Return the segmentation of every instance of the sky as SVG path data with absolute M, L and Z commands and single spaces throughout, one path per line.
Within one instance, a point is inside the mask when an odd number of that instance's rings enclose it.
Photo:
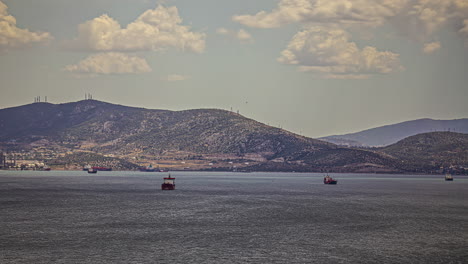
M 215 108 L 235 111 L 247 117 L 309 137 L 317 137 L 355 132 L 374 127 L 422 118 L 453 119 L 468 118 L 468 0 L 197 0 L 0 0 L 0 109 L 32 103 L 37 95 L 51 103 L 64 103 L 82 100 L 88 92 L 97 100 L 124 105 L 154 109 L 180 110 L 203 108 Z

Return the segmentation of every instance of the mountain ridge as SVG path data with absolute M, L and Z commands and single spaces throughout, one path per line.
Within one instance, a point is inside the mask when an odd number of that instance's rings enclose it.
M 393 124 L 372 128 L 352 133 L 340 135 L 335 135 L 318 138 L 322 140 L 340 145 L 367 147 L 377 147 L 389 145 L 397 142 L 407 137 L 427 132 L 446 131 L 455 131 L 463 133 L 468 133 L 468 118 L 464 118 L 448 120 L 442 120 L 426 118 L 411 120 Z
M 397 173 L 407 171 L 400 158 L 377 149 L 363 149 L 343 147 L 327 142 L 302 136 L 276 127 L 272 127 L 230 111 L 215 109 L 197 109 L 176 111 L 130 107 L 92 100 L 84 100 L 62 104 L 36 103 L 12 108 L 0 109 L 0 148 L 20 157 L 36 158 L 51 163 L 69 168 L 78 168 L 86 163 L 103 166 L 110 164 L 121 169 L 132 169 L 150 164 L 171 169 L 210 170 L 313 171 L 344 172 L 376 172 Z
M 394 144 L 380 148 L 378 150 L 402 161 L 407 170 L 439 171 L 441 167 L 447 170 L 458 171 L 465 171 L 464 166 L 468 165 L 468 134 L 452 132 L 429 132 L 408 137 Z M 461 164 L 465 165 L 460 167 Z

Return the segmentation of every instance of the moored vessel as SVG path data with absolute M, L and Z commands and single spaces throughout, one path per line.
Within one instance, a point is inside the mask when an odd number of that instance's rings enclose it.
M 175 177 L 171 177 L 170 173 L 167 178 L 166 176 L 164 179 L 164 182 L 162 183 L 161 188 L 163 190 L 175 190 Z
M 140 167 L 139 170 L 143 172 L 155 172 L 156 170 L 157 169 L 153 167 L 151 163 L 149 166 L 145 167 Z
M 112 168 L 108 167 L 94 166 L 93 165 L 92 169 L 98 171 L 112 171 Z
M 335 180 L 327 174 L 324 178 L 324 184 L 337 184 L 337 180 Z
M 97 173 L 97 170 L 93 169 L 94 168 L 89 168 L 87 172 L 90 173 Z
M 453 181 L 453 176 L 450 174 L 446 174 L 445 177 L 445 181 Z

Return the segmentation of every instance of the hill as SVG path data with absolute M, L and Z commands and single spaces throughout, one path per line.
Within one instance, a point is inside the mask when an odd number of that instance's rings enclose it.
M 468 133 L 468 119 L 444 120 L 422 119 L 409 121 L 396 124 L 389 125 L 370 129 L 355 133 L 340 135 L 336 135 L 320 138 L 322 140 L 339 145 L 373 147 L 374 146 L 386 146 L 397 142 L 407 137 L 427 132 L 446 131 L 455 131 L 461 133 Z
M 158 166 L 175 169 L 239 169 L 317 171 L 323 170 L 342 171 L 363 171 L 376 170 L 390 172 L 395 172 L 395 158 L 373 151 L 343 148 L 326 142 L 301 136 L 278 128 L 274 128 L 232 112 L 214 109 L 202 109 L 179 111 L 157 110 L 130 107 L 91 100 L 62 104 L 38 103 L 0 110 L 0 147 L 5 151 L 15 152 L 15 155 L 27 155 L 52 160 L 57 164 L 65 163 L 78 153 L 86 152 L 116 159 L 114 163 L 131 169 L 133 165 L 123 165 L 123 160 L 139 166 L 151 163 Z
M 423 172 L 434 171 L 438 171 L 442 167 L 447 169 L 451 167 L 452 170 L 463 171 L 468 164 L 468 134 L 449 132 L 433 132 L 429 133 L 424 133 L 409 137 L 389 146 L 381 148 L 379 150 L 397 159 L 401 159 L 401 167 L 408 171 L 419 171 Z

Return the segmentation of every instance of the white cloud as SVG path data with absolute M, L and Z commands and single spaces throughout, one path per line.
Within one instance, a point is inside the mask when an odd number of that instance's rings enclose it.
M 205 47 L 205 33 L 200 33 L 192 32 L 188 26 L 181 25 L 182 21 L 179 15 L 176 7 L 164 7 L 160 5 L 155 10 L 147 10 L 134 21 L 124 28 L 115 20 L 107 15 L 103 15 L 99 17 L 81 24 L 78 28 L 79 34 L 77 38 L 69 43 L 70 47 L 81 49 L 86 49 L 96 51 L 135 51 L 139 50 L 152 51 L 157 51 L 164 50 L 168 48 L 176 48 L 183 51 L 190 51 L 200 53 L 204 51 Z
M 374 47 L 369 46 L 359 49 L 355 43 L 349 41 L 350 37 L 346 31 L 364 33 L 370 33 L 369 29 L 376 29 L 385 25 L 392 25 L 400 35 L 416 41 L 422 45 L 426 43 L 422 48 L 425 53 L 432 53 L 441 48 L 440 42 L 429 43 L 440 30 L 449 28 L 464 38 L 468 48 L 468 0 L 280 0 L 276 8 L 270 11 L 261 11 L 253 15 L 241 15 L 233 16 L 232 20 L 249 27 L 264 28 L 275 28 L 294 23 L 302 25 L 305 29 L 295 35 L 278 60 L 283 63 L 297 65 L 300 71 L 312 72 L 324 78 L 355 79 L 369 78 L 373 74 L 385 74 L 403 69 L 400 63 L 398 54 L 386 51 L 379 51 Z M 322 28 L 335 28 L 328 33 Z
M 423 52 L 429 54 L 433 53 L 441 48 L 441 46 L 440 42 L 430 42 L 432 43 L 428 43 L 424 44 Z
M 190 78 L 190 76 L 184 75 L 174 74 L 170 74 L 172 75 L 169 75 L 164 79 L 171 82 L 180 81 L 186 80 Z
M 468 18 L 468 0 L 446 0 L 442 1 L 438 0 L 412 0 L 402 13 L 394 17 L 391 21 L 391 23 L 397 26 L 398 30 L 411 38 L 424 42 L 434 34 L 439 31 L 444 27 L 451 30 L 456 31 L 460 30 L 457 27 L 462 24 L 464 19 Z
M 228 35 L 230 32 L 228 29 L 224 28 L 218 28 L 216 32 L 221 35 Z
M 309 23 L 339 23 L 343 24 L 348 23 L 366 24 L 370 26 L 374 26 L 381 25 L 387 17 L 393 17 L 409 0 L 281 0 L 277 8 L 270 12 L 261 11 L 254 15 L 242 15 L 234 16 L 233 20 L 250 27 L 267 28 L 273 28 L 296 22 Z
M 325 78 L 344 79 L 359 79 L 368 78 L 374 74 L 387 74 L 404 69 L 400 64 L 399 55 L 388 51 L 379 51 L 374 47 L 367 46 L 360 50 L 355 43 L 349 41 L 350 35 L 342 29 L 336 28 L 310 27 L 296 34 L 278 59 L 279 62 L 286 64 L 297 65 L 299 70 L 305 72 L 311 72 Z
M 253 42 L 253 38 L 250 33 L 243 29 L 241 29 L 238 31 L 229 30 L 225 28 L 218 28 L 216 32 L 221 35 L 229 36 L 237 39 L 243 43 L 249 43 Z
M 266 28 L 280 27 L 290 23 L 301 23 L 307 25 L 338 26 L 344 29 L 351 27 L 361 28 L 366 27 L 375 28 L 388 23 L 396 26 L 397 30 L 410 38 L 425 42 L 435 33 L 445 27 L 451 27 L 453 31 L 457 31 L 463 36 L 468 38 L 467 29 L 460 27 L 468 17 L 468 0 L 462 0 L 281 0 L 276 8 L 270 12 L 261 11 L 254 15 L 243 15 L 233 16 L 233 20 L 249 27 Z
M 27 29 L 21 29 L 16 26 L 16 20 L 13 16 L 9 15 L 7 11 L 8 7 L 4 3 L 0 1 L 0 51 L 5 50 L 27 46 L 33 43 L 46 43 L 52 39 L 50 33 L 46 32 L 32 32 Z
M 145 59 L 135 56 L 130 56 L 126 54 L 114 52 L 109 52 L 107 53 L 99 53 L 88 57 L 76 64 L 72 65 L 67 65 L 64 69 L 69 72 L 79 75 L 91 76 L 113 74 L 131 74 L 152 72 L 152 70 Z
M 243 29 L 241 29 L 237 32 L 236 37 L 240 40 L 246 42 L 252 41 L 253 39 L 251 35 L 246 31 Z

